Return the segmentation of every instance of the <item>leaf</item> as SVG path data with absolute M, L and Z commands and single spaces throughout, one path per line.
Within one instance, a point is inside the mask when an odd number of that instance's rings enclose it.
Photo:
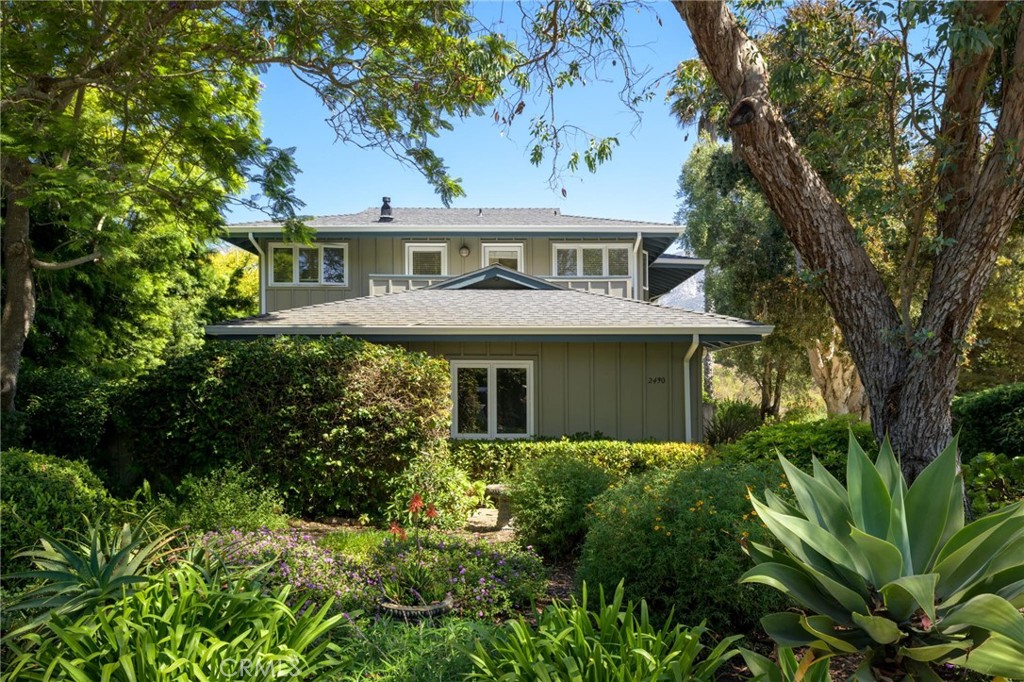
M 879 591 L 883 596 L 887 607 L 900 622 L 907 620 L 912 615 L 915 605 L 923 610 L 934 623 L 936 619 L 935 604 L 935 592 L 939 576 L 933 573 L 902 577 L 883 586 Z
M 850 541 L 855 545 L 866 561 L 868 568 L 870 580 L 876 589 L 901 577 L 902 576 L 903 560 L 899 549 L 887 541 L 867 534 L 854 527 L 850 533 Z
M 1002 635 L 1015 642 L 1024 650 L 1024 616 L 1005 599 L 991 594 L 981 594 L 964 604 L 937 623 L 937 628 L 944 632 L 956 632 L 967 627 L 981 628 Z
M 957 438 L 954 437 L 945 450 L 922 471 L 908 491 L 905 502 L 907 530 L 911 541 L 912 560 L 915 571 L 924 572 L 929 570 L 940 548 L 939 542 L 945 533 L 951 503 L 962 504 L 962 491 L 955 488 L 957 477 Z
M 886 532 L 889 525 L 890 510 L 892 499 L 878 471 L 868 458 L 851 431 L 849 438 L 849 444 L 847 466 L 847 484 L 849 504 L 855 525 L 866 533 L 878 537 L 886 537 Z
M 792 567 L 776 563 L 763 563 L 749 570 L 740 579 L 740 583 L 758 583 L 768 585 L 775 588 L 814 612 L 827 615 L 837 621 L 846 624 L 851 624 L 850 612 L 833 597 L 823 592 L 815 581 L 805 573 Z
M 1015 679 L 1024 678 L 1024 647 L 1000 635 L 995 635 L 985 640 L 982 644 L 960 657 L 950 660 L 951 664 L 979 672 L 986 675 L 999 676 Z
M 854 623 L 868 633 L 874 641 L 884 645 L 894 643 L 900 640 L 904 635 L 896 623 L 886 618 L 879 616 L 865 616 L 854 612 L 853 617 Z
M 946 657 L 951 653 L 969 648 L 971 644 L 970 640 L 962 642 L 954 642 L 928 646 L 906 647 L 899 648 L 899 654 L 917 661 L 926 662 L 931 662 Z
M 818 638 L 809 633 L 801 624 L 802 617 L 798 614 L 787 612 L 779 612 L 760 618 L 761 625 L 772 639 L 782 647 L 790 647 L 811 646 L 818 642 L 821 648 L 826 648 L 823 642 L 819 642 Z

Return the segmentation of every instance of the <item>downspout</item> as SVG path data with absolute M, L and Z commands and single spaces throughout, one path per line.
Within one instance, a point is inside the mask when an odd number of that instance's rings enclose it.
M 256 250 L 259 258 L 258 276 L 259 286 L 259 312 L 261 315 L 266 314 L 266 288 L 264 278 L 264 268 L 266 267 L 265 254 L 259 245 L 257 240 L 255 240 L 252 232 L 249 232 L 247 237 Z
M 700 334 L 694 334 L 692 338 L 691 344 L 686 353 L 684 359 L 684 386 L 686 410 L 685 427 L 685 442 L 693 442 L 693 418 L 694 406 L 692 402 L 690 361 L 700 344 Z
M 639 286 L 639 277 L 640 275 L 639 268 L 642 267 L 639 262 L 640 250 L 642 243 L 642 233 L 637 232 L 633 248 L 634 261 L 633 276 L 633 293 L 632 298 L 640 300 L 641 296 L 639 295 L 642 290 Z

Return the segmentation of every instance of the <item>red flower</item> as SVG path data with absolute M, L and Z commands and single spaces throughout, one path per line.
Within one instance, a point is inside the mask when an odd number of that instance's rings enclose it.
M 410 513 L 415 514 L 422 510 L 424 506 L 423 499 L 419 493 L 413 495 L 410 501 L 409 505 L 409 509 Z
M 437 518 L 438 514 L 439 515 L 434 505 L 435 504 L 430 504 L 427 509 L 426 514 L 427 518 L 432 519 Z
M 399 524 L 393 521 L 390 526 L 389 531 L 392 534 L 403 540 L 407 537 L 405 530 L 401 528 Z

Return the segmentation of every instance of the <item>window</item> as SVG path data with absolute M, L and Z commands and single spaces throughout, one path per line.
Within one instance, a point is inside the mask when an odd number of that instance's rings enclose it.
M 482 247 L 482 265 L 485 267 L 496 264 L 499 264 L 514 270 L 521 271 L 523 260 L 523 244 L 513 243 L 515 244 L 484 244 Z
M 631 250 L 629 246 L 593 244 L 555 244 L 553 248 L 553 271 L 557 277 L 631 277 Z
M 493 361 L 453 360 L 451 364 L 453 413 L 452 434 L 458 438 L 508 438 L 529 436 L 533 434 L 532 378 L 533 361 Z
M 271 285 L 324 285 L 347 286 L 347 244 L 327 244 L 311 246 L 278 243 L 270 245 Z
M 423 244 L 407 243 L 405 253 L 406 275 L 433 276 L 447 275 L 447 252 L 448 248 L 446 243 L 431 243 Z

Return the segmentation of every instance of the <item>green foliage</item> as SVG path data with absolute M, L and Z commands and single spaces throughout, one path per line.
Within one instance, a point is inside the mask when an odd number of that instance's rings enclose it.
M 540 616 L 535 631 L 522 617 L 506 624 L 483 643 L 478 642 L 472 657 L 476 670 L 468 679 L 477 680 L 515 679 L 525 682 L 555 680 L 587 680 L 591 682 L 654 682 L 662 680 L 690 680 L 696 682 L 712 682 L 717 670 L 737 652 L 729 648 L 739 637 L 724 638 L 711 649 L 702 642 L 707 632 L 702 626 L 687 628 L 667 622 L 659 628 L 651 623 L 646 602 L 624 604 L 624 589 L 619 583 L 610 602 L 606 602 L 604 590 L 600 590 L 596 611 L 588 611 L 588 594 L 584 584 L 582 598 L 567 605 L 557 602 L 546 609 Z
M 452 530 L 463 528 L 466 524 L 469 514 L 478 507 L 481 501 L 476 488 L 464 471 L 451 463 L 445 452 L 423 453 L 412 460 L 406 470 L 398 476 L 394 489 L 393 499 L 387 510 L 387 519 L 391 521 L 408 522 L 410 515 L 408 507 L 413 495 L 419 495 L 426 505 L 432 505 L 436 514 L 424 515 L 418 521 L 427 527 Z
M 343 615 L 327 616 L 330 603 L 319 609 L 287 605 L 290 590 L 286 587 L 265 595 L 258 581 L 241 578 L 211 581 L 196 567 L 187 563 L 166 570 L 150 584 L 113 603 L 103 604 L 78 617 L 56 616 L 37 633 L 7 640 L 12 654 L 4 671 L 4 680 L 49 681 L 109 680 L 115 682 L 245 678 L 265 680 L 287 677 L 298 680 L 316 679 L 339 667 L 336 647 L 326 636 L 341 624 Z
M 354 560 L 359 561 L 365 560 L 390 536 L 387 532 L 373 529 L 355 529 L 332 532 L 317 540 L 320 546 Z
M 972 511 L 979 516 L 993 512 L 1024 498 L 1024 456 L 1009 457 L 1005 455 L 982 452 L 963 465 L 963 474 L 967 496 L 971 503 Z
M 492 482 L 507 481 L 521 464 L 549 456 L 576 459 L 595 464 L 614 474 L 638 473 L 656 468 L 686 466 L 704 459 L 708 451 L 703 445 L 673 442 L 662 443 L 617 441 L 602 439 L 579 439 L 563 438 L 556 440 L 451 440 L 449 445 L 453 461 L 473 478 Z
M 117 415 L 120 427 L 130 441 L 138 472 L 152 481 L 160 474 L 174 480 L 189 473 L 203 473 L 215 465 L 234 464 L 250 469 L 255 477 L 272 485 L 284 498 L 286 512 L 310 516 L 379 514 L 393 495 L 393 480 L 420 454 L 437 448 L 449 430 L 449 374 L 444 360 L 337 336 L 315 340 L 279 338 L 245 342 L 213 342 L 138 379 L 118 400 Z
M 524 464 L 518 470 L 512 480 L 510 494 L 517 538 L 521 543 L 532 546 L 545 557 L 552 559 L 564 558 L 574 554 L 582 542 L 587 529 L 588 508 L 591 502 L 611 485 L 615 477 L 599 465 L 580 459 L 565 459 L 554 453 Z
M 705 621 L 717 632 L 748 632 L 755 628 L 758 615 L 772 609 L 784 607 L 785 601 L 764 588 L 739 585 L 737 581 L 749 564 L 740 544 L 751 540 L 766 541 L 769 535 L 749 509 L 746 488 L 778 487 L 782 477 L 774 467 L 717 464 L 676 471 L 660 471 L 633 478 L 597 498 L 592 505 L 592 518 L 583 548 L 577 579 L 610 589 L 623 579 L 629 599 L 646 599 L 655 614 L 663 617 L 673 610 L 677 619 L 687 624 Z
M 887 441 L 873 463 L 851 436 L 845 488 L 815 460 L 813 477 L 780 458 L 795 497 L 795 505 L 766 490 L 763 502 L 751 495 L 752 506 L 786 551 L 778 551 L 752 541 L 748 549 L 757 566 L 744 574 L 743 581 L 767 584 L 796 600 L 809 614 L 786 612 L 766 616 L 761 621 L 767 632 L 783 647 L 807 646 L 837 653 L 866 652 L 860 673 L 867 676 L 872 667 L 895 678 L 906 672 L 919 679 L 932 679 L 931 664 L 949 663 L 985 674 L 1012 677 L 1024 676 L 1024 615 L 1017 610 L 1024 602 L 1024 559 L 1020 551 L 1024 537 L 1024 501 L 1019 501 L 965 526 L 956 439 L 908 486 Z
M 226 466 L 202 476 L 187 475 L 182 481 L 173 500 L 165 498 L 163 502 L 165 520 L 171 525 L 198 532 L 221 529 L 255 530 L 262 527 L 274 529 L 287 527 L 287 517 L 282 514 L 283 502 L 279 494 L 272 488 L 264 486 L 249 472 L 234 466 Z
M 214 250 L 209 255 L 209 274 L 212 292 L 205 302 L 203 319 L 209 322 L 214 322 L 259 315 L 259 262 L 255 255 L 236 247 L 232 247 L 224 250 Z
M 104 519 L 90 524 L 88 530 L 78 538 L 60 540 L 48 535 L 42 536 L 37 547 L 26 550 L 16 557 L 31 560 L 35 569 L 11 576 L 30 581 L 32 588 L 19 595 L 18 601 L 6 607 L 15 610 L 42 611 L 27 627 L 31 628 L 58 616 L 66 616 L 73 619 L 102 605 L 113 603 L 123 596 L 131 594 L 150 581 L 150 577 L 173 550 L 170 546 L 176 537 L 174 533 L 154 526 L 151 512 L 136 523 L 110 527 Z
M 83 516 L 99 520 L 112 513 L 117 507 L 116 501 L 110 496 L 100 480 L 85 463 L 19 449 L 7 449 L 0 455 L 0 478 L 3 488 L 0 504 L 0 520 L 3 530 L 0 548 L 4 572 L 11 573 L 28 568 L 30 563 L 14 556 L 17 552 L 35 544 L 40 538 L 51 536 L 65 537 L 89 528 Z
M 705 423 L 705 440 L 711 447 L 733 442 L 746 433 L 755 429 L 762 424 L 760 408 L 747 400 L 723 400 L 714 404 L 714 416 Z
M 964 461 L 968 461 L 980 452 L 1002 453 L 1012 457 L 1024 454 L 1024 382 L 1001 386 L 954 398 L 952 410 L 954 432 L 959 432 L 962 445 L 961 456 Z
M 780 454 L 801 468 L 810 468 L 812 457 L 818 459 L 835 476 L 845 471 L 847 446 L 850 432 L 870 450 L 875 450 L 875 445 L 870 425 L 847 417 L 833 417 L 807 422 L 787 422 L 765 425 L 748 433 L 732 444 L 717 448 L 718 453 L 725 461 L 774 462 Z
M 823 654 L 807 648 L 799 659 L 792 648 L 782 647 L 778 651 L 778 660 L 774 661 L 755 652 L 740 648 L 740 652 L 754 679 L 766 682 L 831 682 L 830 663 L 831 654 Z

